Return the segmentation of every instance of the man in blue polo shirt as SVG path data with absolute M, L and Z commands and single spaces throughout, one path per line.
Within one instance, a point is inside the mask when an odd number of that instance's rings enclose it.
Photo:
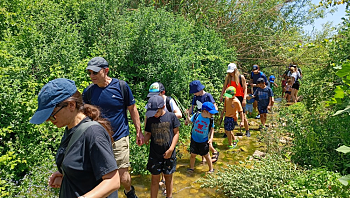
M 252 88 L 253 86 L 253 92 L 255 92 L 257 90 L 258 86 L 257 80 L 260 78 L 263 78 L 265 82 L 266 86 L 268 82 L 266 76 L 262 71 L 261 73 L 260 68 L 259 66 L 255 64 L 252 68 L 250 83 L 249 83 Z M 258 98 L 255 98 L 255 100 L 253 104 L 254 109 L 257 110 L 257 108 L 258 102 L 257 104 Z M 259 119 L 260 117 L 260 113 L 256 118 Z
M 100 107 L 103 117 L 107 118 L 110 122 L 114 133 L 113 136 L 114 139 L 113 148 L 114 155 L 118 165 L 121 182 L 125 189 L 124 192 L 128 198 L 133 198 L 137 197 L 133 186 L 131 186 L 131 178 L 127 168 L 130 167 L 129 156 L 129 129 L 127 115 L 127 110 L 129 111 L 137 133 L 137 143 L 140 147 L 144 143 L 144 139 L 141 128 L 140 123 L 139 115 L 132 92 L 126 82 L 118 79 L 109 77 L 108 74 L 109 70 L 108 63 L 103 57 L 95 57 L 90 60 L 86 69 L 87 72 L 92 81 L 93 85 L 86 88 L 83 93 L 83 99 L 86 104 L 91 104 Z

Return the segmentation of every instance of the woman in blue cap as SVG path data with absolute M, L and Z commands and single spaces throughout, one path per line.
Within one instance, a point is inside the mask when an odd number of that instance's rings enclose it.
M 120 186 L 120 180 L 117 165 L 112 150 L 111 135 L 112 131 L 109 122 L 100 117 L 100 112 L 95 106 L 83 104 L 81 93 L 76 88 L 74 81 L 62 78 L 49 81 L 41 90 L 38 97 L 38 108 L 30 122 L 34 124 L 40 124 L 46 121 L 50 121 L 59 128 L 64 127 L 66 128 L 56 155 L 56 163 L 58 170 L 49 177 L 49 185 L 54 188 L 60 188 L 59 197 L 63 198 L 106 197 L 118 197 L 118 190 Z

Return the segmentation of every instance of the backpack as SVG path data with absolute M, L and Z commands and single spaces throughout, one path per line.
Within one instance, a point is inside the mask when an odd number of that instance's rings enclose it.
M 259 71 L 259 77 L 257 78 L 262 78 L 263 74 L 264 75 L 262 71 Z M 251 72 L 251 79 L 253 79 L 254 72 Z
M 197 111 L 194 115 L 194 119 L 192 123 L 192 127 L 191 132 L 191 134 L 194 127 L 195 122 L 197 119 L 200 113 L 198 112 Z M 212 116 L 210 119 L 210 123 L 208 128 L 208 132 L 210 133 L 212 126 L 214 122 L 214 118 Z
M 171 106 L 170 103 L 171 98 L 172 97 L 168 96 L 166 98 L 166 107 L 168 111 L 168 112 L 172 112 Z
M 125 99 L 126 97 L 124 96 L 128 96 L 129 92 L 127 90 L 126 86 L 126 82 L 122 80 L 118 79 L 118 80 L 120 84 L 121 89 L 122 97 L 124 101 L 124 107 L 126 110 L 127 106 L 126 104 L 125 106 Z M 93 84 L 90 84 L 87 88 L 86 92 L 85 92 L 87 100 L 88 100 L 88 104 L 91 104 L 92 93 L 92 89 L 91 87 L 95 84 L 91 83 Z

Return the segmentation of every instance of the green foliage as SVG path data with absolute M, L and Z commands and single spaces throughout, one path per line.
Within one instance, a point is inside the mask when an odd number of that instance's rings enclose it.
M 248 161 L 239 165 L 231 166 L 223 171 L 219 171 L 213 175 L 208 175 L 208 177 L 200 180 L 201 186 L 207 188 L 216 188 L 228 197 L 346 197 L 350 191 L 348 187 L 344 187 L 338 180 L 340 174 L 322 169 L 314 169 L 310 170 L 304 169 L 276 155 L 268 155 L 260 161 Z
M 261 161 L 248 161 L 243 164 L 231 166 L 223 171 L 219 171 L 214 175 L 209 175 L 207 179 L 201 179 L 202 187 L 216 187 L 228 197 L 276 197 L 284 195 L 276 190 L 284 185 L 298 173 L 297 167 L 291 163 L 286 161 L 280 157 L 267 155 L 267 157 Z
M 315 169 L 302 171 L 294 177 L 285 185 L 279 190 L 284 193 L 282 197 L 300 197 L 298 198 L 305 197 L 347 197 L 350 192 L 350 188 L 342 186 L 338 179 L 340 175 L 339 173 L 335 173 L 321 168 L 322 169 Z
M 0 192 L 1 197 L 12 197 L 30 184 L 21 178 L 30 173 L 33 183 L 47 181 L 47 172 L 44 176 L 44 172 L 32 173 L 40 164 L 54 155 L 62 137 L 62 129 L 57 129 L 49 124 L 35 125 L 29 124 L 30 117 L 34 114 L 37 107 L 37 95 L 42 86 L 49 81 L 56 78 L 66 78 L 73 79 L 81 92 L 90 82 L 84 71 L 87 63 L 93 56 L 104 56 L 110 64 L 111 77 L 118 77 L 127 81 L 135 96 L 141 119 L 144 117 L 144 108 L 149 85 L 155 81 L 160 81 L 165 85 L 168 95 L 176 95 L 185 106 L 189 103 L 188 85 L 190 81 L 197 79 L 202 81 L 206 86 L 206 91 L 216 93 L 221 87 L 227 63 L 235 59 L 235 50 L 227 47 L 224 39 L 214 31 L 204 27 L 194 26 L 191 20 L 187 21 L 182 17 L 167 12 L 163 9 L 156 9 L 141 6 L 138 10 L 128 10 L 118 1 L 89 0 L 85 1 L 72 0 L 64 1 L 45 0 L 41 1 L 11 1 L 5 0 L 0 2 L 0 67 L 2 71 L 0 75 L 0 117 L 1 121 L 0 130 L 0 182 L 7 185 L 1 185 Z M 132 171 L 136 174 L 146 174 L 145 169 L 149 148 L 145 146 L 140 147 L 135 144 L 135 130 L 130 119 L 131 133 L 130 139 Z M 188 132 L 180 136 L 180 143 L 188 140 Z M 213 95 L 218 99 L 218 93 Z M 41 174 L 43 180 L 39 180 Z
M 312 112 L 308 111 L 303 103 L 298 103 L 280 111 L 280 116 L 283 116 L 286 123 L 285 131 L 293 134 L 294 138 L 292 150 L 292 161 L 301 165 L 310 165 L 313 167 L 326 167 L 330 170 L 342 172 L 349 172 L 348 165 L 350 161 L 350 157 L 339 153 L 335 150 L 341 144 L 349 145 L 349 138 L 348 124 L 350 120 L 350 116 L 342 115 L 331 117 L 332 112 L 328 111 L 322 104 Z

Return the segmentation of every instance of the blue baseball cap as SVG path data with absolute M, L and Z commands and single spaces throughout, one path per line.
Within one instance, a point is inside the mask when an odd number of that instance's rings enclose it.
M 40 124 L 44 122 L 49 118 L 57 104 L 61 103 L 62 102 L 73 95 L 77 90 L 76 85 L 75 87 L 75 82 L 71 80 L 63 78 L 59 78 L 54 80 L 53 80 L 44 85 L 39 93 L 38 98 L 38 108 L 33 116 L 30 121 L 30 123 L 35 124 Z
M 254 71 L 259 69 L 258 65 L 253 65 L 252 70 Z
M 163 97 L 158 95 L 153 95 L 153 97 L 152 95 L 148 101 L 147 105 L 147 109 L 146 116 L 149 117 L 147 118 L 152 117 L 157 113 L 158 109 L 163 108 L 165 104 L 164 101 Z
M 205 110 L 209 112 L 210 114 L 214 114 L 218 113 L 218 112 L 215 107 L 213 103 L 211 102 L 204 102 L 202 105 L 202 111 Z
M 196 93 L 204 89 L 205 88 L 204 84 L 203 86 L 199 80 L 195 80 L 193 81 L 189 84 L 190 89 L 189 92 L 191 94 L 192 94 Z
M 269 81 L 273 83 L 275 79 L 275 77 L 276 76 L 272 75 L 269 77 Z
M 91 70 L 95 72 L 99 72 L 102 68 L 104 68 L 108 67 L 108 63 L 104 58 L 100 57 L 95 57 L 91 59 L 88 63 L 86 70 Z

